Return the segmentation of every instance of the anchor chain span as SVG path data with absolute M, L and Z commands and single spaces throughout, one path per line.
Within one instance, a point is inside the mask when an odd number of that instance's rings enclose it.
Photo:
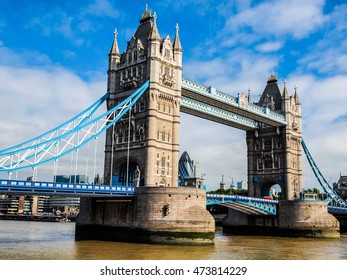
M 101 114 L 93 119 L 93 117 L 102 103 L 107 99 L 108 94 L 105 95 L 91 106 L 70 120 L 52 130 L 21 144 L 0 151 L 0 172 L 11 172 L 27 168 L 33 168 L 51 161 L 56 160 L 72 152 L 77 150 L 91 141 L 96 138 L 124 116 L 143 94 L 149 86 L 149 81 L 146 81 L 144 84 L 128 97 L 107 112 Z

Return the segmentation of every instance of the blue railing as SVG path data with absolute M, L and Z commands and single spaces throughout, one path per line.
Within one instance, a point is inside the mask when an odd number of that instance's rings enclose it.
M 86 196 L 134 196 L 134 187 L 115 186 L 96 184 L 83 184 L 52 182 L 32 181 L 16 180 L 12 180 L 0 179 L 0 193 L 5 194 L 9 194 L 24 193 L 32 195 L 36 194 L 39 195 L 63 195 Z

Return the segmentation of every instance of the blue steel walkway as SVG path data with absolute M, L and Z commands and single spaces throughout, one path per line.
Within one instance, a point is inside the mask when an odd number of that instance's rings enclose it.
M 98 184 L 82 184 L 66 183 L 48 182 L 34 181 L 14 180 L 0 179 L 0 194 L 11 195 L 21 194 L 22 195 L 36 195 L 59 196 L 95 197 L 111 197 L 115 198 L 120 197 L 126 197 L 130 199 L 134 197 L 135 190 L 134 187 L 118 186 L 113 186 Z M 220 205 L 237 210 L 250 215 L 277 215 L 277 209 L 278 201 L 259 198 L 248 197 L 235 195 L 206 194 L 206 205 Z M 328 206 L 328 212 L 337 215 L 347 215 L 347 207 Z
M 95 197 L 121 197 L 125 196 L 132 197 L 134 196 L 134 187 L 114 186 L 94 184 L 81 184 L 67 183 L 47 182 L 33 181 L 11 180 L 0 179 L 0 194 L 19 194 L 38 195 L 61 196 Z

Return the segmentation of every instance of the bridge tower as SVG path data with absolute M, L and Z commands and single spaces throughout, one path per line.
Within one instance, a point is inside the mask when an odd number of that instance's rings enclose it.
M 132 93 L 147 80 L 151 80 L 149 88 L 127 116 L 122 121 L 109 129 L 106 136 L 104 174 L 106 183 L 111 183 L 115 185 L 125 184 L 132 185 L 136 175 L 140 176 L 138 185 L 152 187 L 156 186 L 171 187 L 177 187 L 179 151 L 179 134 L 182 64 L 182 49 L 178 32 L 178 25 L 176 25 L 176 32 L 173 43 L 168 35 L 162 39 L 159 34 L 156 22 L 157 14 L 152 15 L 147 7 L 141 18 L 140 23 L 135 33 L 127 44 L 126 50 L 121 54 L 119 51 L 116 30 L 112 47 L 109 55 L 108 78 L 108 89 L 110 96 L 107 102 L 108 109 L 112 108 L 120 101 Z
M 298 94 L 296 90 L 292 96 L 289 96 L 285 82 L 283 92 L 279 87 L 276 75 L 272 74 L 268 79 L 266 87 L 260 97 L 258 104 L 259 105 L 285 115 L 288 125 L 284 127 L 280 127 L 274 128 L 261 123 L 259 129 L 247 132 L 248 164 L 248 184 L 249 196 L 262 197 L 269 194 L 269 190 L 273 185 L 277 184 L 281 187 L 282 195 L 282 199 L 289 200 L 299 197 L 302 190 L 302 154 L 301 143 L 302 139 L 301 116 L 301 106 Z
M 119 50 L 116 31 L 109 56 L 108 75 L 108 90 L 110 94 L 107 103 L 108 109 L 112 108 L 131 94 L 148 80 L 150 81 L 149 87 L 133 108 L 130 113 L 106 131 L 104 174 L 106 184 L 135 186 L 135 196 L 129 200 L 106 199 L 81 199 L 80 214 L 76 222 L 76 239 L 94 239 L 172 244 L 214 244 L 215 221 L 206 208 L 206 192 L 198 188 L 178 188 L 179 135 L 182 68 L 182 50 L 177 25 L 173 43 L 169 36 L 161 38 L 158 31 L 156 14 L 152 15 L 146 6 L 146 10 L 142 15 L 139 26 L 127 45 L 126 51 L 121 54 Z

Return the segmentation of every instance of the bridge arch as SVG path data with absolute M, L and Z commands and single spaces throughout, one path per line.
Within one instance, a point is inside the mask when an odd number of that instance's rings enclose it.
M 283 186 L 281 183 L 274 181 L 270 181 L 268 182 L 264 182 L 261 187 L 261 197 L 271 197 L 274 199 L 275 199 L 277 195 L 276 194 L 282 193 Z
M 112 185 L 126 185 L 127 181 L 129 186 L 135 186 L 136 184 L 136 180 L 137 178 L 138 182 L 137 186 L 143 186 L 143 168 L 142 168 L 140 163 L 133 157 L 129 157 L 129 164 L 127 158 L 123 158 L 117 161 L 114 166 L 115 174 L 113 174 L 112 179 Z

